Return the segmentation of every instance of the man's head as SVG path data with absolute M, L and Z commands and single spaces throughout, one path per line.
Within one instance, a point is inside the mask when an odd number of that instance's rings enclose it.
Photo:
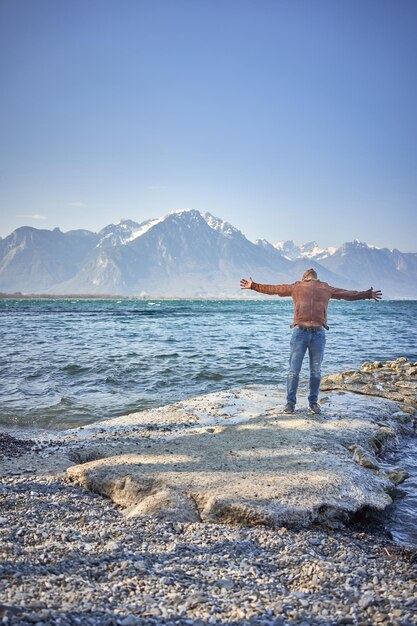
M 306 280 L 317 279 L 317 274 L 314 268 L 308 268 L 304 273 L 302 277 L 302 280 Z

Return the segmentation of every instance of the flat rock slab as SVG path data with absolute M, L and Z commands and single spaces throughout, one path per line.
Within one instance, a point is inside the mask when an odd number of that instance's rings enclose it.
M 284 525 L 309 526 L 312 522 L 335 526 L 347 520 L 351 514 L 367 507 L 382 510 L 392 502 L 388 492 L 395 484 L 375 455 L 390 440 L 394 438 L 406 418 L 396 419 L 399 414 L 411 418 L 395 400 L 341 391 L 331 391 L 322 400 L 323 412 L 321 416 L 310 415 L 306 409 L 299 409 L 292 415 L 280 413 L 278 407 L 284 405 L 284 395 L 274 387 L 259 385 L 210 394 L 168 406 L 98 423 L 86 428 L 65 432 L 64 437 L 68 459 L 79 462 L 66 470 L 68 480 L 105 496 L 124 508 L 128 516 L 147 515 L 179 521 L 209 521 L 278 527 Z M 300 405 L 307 404 L 302 396 Z
M 406 357 L 400 357 L 394 361 L 363 363 L 359 371 L 350 370 L 327 376 L 321 382 L 321 391 L 338 390 L 346 390 L 365 395 L 382 397 L 400 402 L 405 410 L 412 415 L 417 407 L 417 363 L 407 361 Z

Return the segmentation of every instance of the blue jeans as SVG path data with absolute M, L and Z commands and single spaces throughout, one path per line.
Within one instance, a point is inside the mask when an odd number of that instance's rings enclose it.
M 299 380 L 299 375 L 306 350 L 308 349 L 309 354 L 310 374 L 310 384 L 308 400 L 310 404 L 317 402 L 321 377 L 321 365 L 323 358 L 326 339 L 324 327 L 314 332 L 302 329 L 296 326 L 293 331 L 290 346 L 290 358 L 289 362 L 290 366 L 287 379 L 287 401 L 295 405 L 296 403 L 296 396 Z

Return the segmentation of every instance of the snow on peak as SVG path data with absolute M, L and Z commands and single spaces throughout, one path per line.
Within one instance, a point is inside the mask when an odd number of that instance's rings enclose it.
M 314 240 L 313 242 L 309 242 L 301 246 L 301 255 L 305 258 L 313 259 L 318 260 L 325 258 L 331 255 L 335 252 L 337 248 L 335 247 L 320 248 Z
M 241 236 L 241 232 L 239 230 L 229 223 L 218 218 L 207 212 L 206 212 L 201 214 L 201 215 L 206 222 L 212 229 L 217 231 L 229 238 L 237 234 Z
M 279 250 L 287 249 L 288 248 L 292 248 L 296 247 L 293 241 L 291 240 L 281 240 L 274 244 L 274 247 Z
M 204 220 L 209 227 L 229 238 L 237 235 L 243 237 L 242 233 L 231 224 L 218 218 L 207 212 L 203 213 L 195 209 L 189 208 L 171 210 L 161 217 L 149 219 L 141 223 L 126 219 L 122 219 L 116 224 L 111 224 L 100 231 L 100 240 L 96 247 L 118 245 L 126 245 L 139 238 L 155 226 L 166 221 L 169 223 L 172 220 L 185 220 L 188 226 L 190 226 L 190 221 L 197 222 Z
M 274 246 L 286 259 L 291 260 L 295 259 L 300 258 L 300 248 L 294 244 L 293 240 L 279 240 Z
M 291 239 L 286 241 L 282 240 L 276 243 L 274 247 L 286 258 L 290 260 L 303 259 L 319 260 L 331 256 L 338 249 L 334 247 L 320 248 L 317 243 L 314 241 L 307 242 L 300 246 L 296 245 Z
M 148 230 L 157 220 L 148 220 L 140 224 L 131 220 L 122 219 L 116 224 L 110 224 L 99 232 L 100 239 L 96 247 L 120 245 L 125 245 Z
M 177 209 L 169 211 L 166 215 L 167 218 L 170 215 L 182 215 L 188 213 L 199 212 L 194 209 L 190 208 L 185 208 L 181 209 Z
M 346 245 L 355 246 L 353 247 L 368 248 L 372 246 L 367 246 L 369 245 L 365 242 L 362 242 L 362 241 L 356 238 L 349 244 L 349 243 Z
M 332 255 L 336 252 L 338 248 L 334 246 L 329 246 L 321 251 L 315 258 L 316 260 L 320 260 Z
M 131 231 L 130 235 L 123 241 L 123 244 L 126 244 L 136 239 L 145 233 L 158 223 L 162 222 L 165 218 L 157 218 L 151 219 L 146 221 L 139 225 L 139 228 L 135 229 L 136 230 Z
M 346 243 L 341 247 L 348 247 L 346 246 L 352 247 L 371 250 L 382 250 L 382 248 L 373 244 L 368 244 L 365 242 L 363 242 L 358 239 L 355 239 L 351 242 Z
M 138 223 L 137 223 L 132 220 L 123 218 L 119 220 L 119 221 L 116 225 L 117 227 L 122 229 L 124 230 L 128 230 L 138 226 Z
M 274 246 L 264 238 L 259 239 L 255 240 L 255 245 L 257 245 L 264 248 L 270 248 L 270 247 L 274 248 Z

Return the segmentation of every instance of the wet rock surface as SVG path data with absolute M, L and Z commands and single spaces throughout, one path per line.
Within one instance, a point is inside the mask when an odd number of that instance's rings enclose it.
M 393 468 L 380 466 L 377 456 L 403 430 L 410 426 L 411 414 L 403 412 L 397 401 L 347 392 L 332 391 L 323 400 L 323 413 L 319 416 L 309 414 L 305 408 L 299 408 L 292 416 L 278 412 L 285 399 L 273 388 L 255 386 L 250 388 L 212 394 L 156 411 L 128 416 L 129 426 L 120 418 L 119 425 L 130 438 L 120 447 L 124 434 L 119 432 L 117 450 L 105 439 L 93 449 L 89 438 L 72 455 L 73 460 L 82 459 L 82 463 L 67 468 L 67 476 L 70 481 L 107 497 L 125 508 L 128 516 L 148 514 L 175 521 L 207 521 L 278 527 L 282 525 L 307 526 L 313 523 L 329 524 L 330 528 L 347 521 L 350 515 L 365 508 L 382 510 L 392 502 L 388 492 L 399 482 L 400 472 L 389 473 Z M 187 414 L 187 421 L 166 432 L 167 419 L 166 410 L 171 418 L 178 412 Z M 132 431 L 142 425 L 146 430 L 146 438 L 141 430 Z M 398 422 L 396 416 L 404 413 L 407 417 Z M 275 399 L 275 406 L 271 407 L 271 398 Z
M 390 480 L 377 464 L 372 466 L 372 472 L 355 458 L 349 449 L 349 442 L 358 440 L 369 448 L 374 440 L 378 441 L 380 427 L 369 423 L 361 432 L 358 424 L 353 434 L 350 421 L 343 418 L 334 420 L 317 423 L 303 415 L 291 418 L 280 416 L 256 417 L 245 423 L 216 426 L 212 432 L 196 427 L 171 439 L 154 440 L 145 448 L 106 457 L 71 467 L 66 471 L 69 480 L 107 497 L 127 508 L 129 515 L 151 509 L 154 514 L 166 518 L 169 510 L 174 520 L 221 521 L 230 523 L 263 524 L 277 527 L 283 524 L 308 525 L 315 521 L 335 523 L 365 506 L 382 509 L 392 501 L 387 493 L 392 485 Z
M 16 457 L 26 453 L 33 448 L 37 446 L 35 440 L 17 438 L 7 433 L 0 433 L 0 456 L 7 457 Z
M 402 406 L 402 411 L 413 416 L 417 405 L 417 362 L 409 362 L 405 357 L 401 357 L 396 360 L 383 363 L 378 361 L 363 363 L 359 371 L 347 371 L 325 377 L 321 382 L 321 391 L 338 390 L 343 390 L 370 395 L 378 396 L 400 402 Z

